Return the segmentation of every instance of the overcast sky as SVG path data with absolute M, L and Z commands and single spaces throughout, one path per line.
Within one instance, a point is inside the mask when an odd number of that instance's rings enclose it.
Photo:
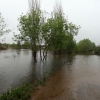
M 100 44 L 100 0 L 60 0 L 62 4 L 64 12 L 68 17 L 68 20 L 73 23 L 81 26 L 81 28 L 78 34 L 75 38 L 77 42 L 85 38 L 89 38 L 91 41 L 96 43 L 97 45 Z M 19 33 L 18 28 L 17 30 L 18 20 L 16 20 L 20 17 L 21 13 L 22 13 L 26 14 L 28 11 L 28 0 L 0 0 L 0 11 L 5 19 L 8 25 L 8 28 L 13 30 L 15 33 Z M 42 10 L 46 10 L 47 12 L 51 12 L 53 9 L 55 2 L 55 0 L 45 0 L 41 0 L 41 8 Z M 13 34 L 12 32 L 8 35 L 7 36 L 5 42 L 12 43 L 13 43 L 12 36 L 13 38 Z M 2 38 L 1 36 L 0 39 Z M 57 1 L 59 0 L 56 0 Z

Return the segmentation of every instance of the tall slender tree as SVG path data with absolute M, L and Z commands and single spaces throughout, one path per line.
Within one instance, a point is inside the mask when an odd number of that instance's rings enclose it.
M 19 19 L 19 25 L 18 27 L 20 31 L 22 38 L 21 36 L 22 40 L 26 41 L 25 40 L 30 42 L 31 48 L 32 48 L 32 52 L 35 62 L 37 61 L 36 59 L 37 49 L 37 45 L 41 43 L 40 40 L 41 42 L 41 26 L 43 22 L 44 21 L 42 12 L 40 8 L 40 1 L 38 0 L 31 0 L 27 1 L 29 2 L 29 13 L 28 13 L 25 15 L 21 15 Z

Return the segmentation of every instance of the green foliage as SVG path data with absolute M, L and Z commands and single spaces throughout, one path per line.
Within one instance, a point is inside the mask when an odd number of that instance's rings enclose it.
M 10 32 L 11 30 L 10 29 L 6 29 L 7 25 L 5 22 L 4 18 L 2 16 L 0 12 L 0 36 L 1 36 L 5 34 Z
M 22 43 L 21 38 L 22 38 L 20 34 L 14 34 L 16 33 L 12 34 L 15 36 L 12 38 L 17 44 L 17 48 L 19 48 L 20 50 L 21 46 L 21 41 Z
M 51 47 L 53 51 L 58 52 L 62 52 L 62 50 L 68 50 L 66 51 L 71 52 L 75 49 L 72 48 L 74 48 L 76 43 L 75 44 L 74 35 L 77 35 L 79 28 L 80 27 L 75 25 L 71 23 L 70 23 L 66 20 L 65 15 L 62 10 L 60 6 L 59 6 L 55 9 L 57 10 L 55 10 L 51 13 L 51 17 L 47 19 L 47 20 L 43 26 L 42 28 L 43 32 L 43 37 L 45 41 L 45 45 L 50 49 Z
M 22 49 L 30 49 L 31 47 L 30 48 L 30 43 L 25 41 L 21 46 Z
M 9 44 L 5 43 L 1 43 L 3 44 L 0 43 L 1 46 L 2 45 L 8 48 Z
M 40 42 L 41 32 L 41 26 L 43 22 L 43 18 L 42 11 L 41 12 L 40 8 L 38 4 L 38 1 L 37 0 L 35 1 L 36 0 L 31 0 L 30 4 L 29 8 L 30 6 L 30 12 L 25 15 L 21 15 L 19 19 L 19 23 L 18 28 L 21 34 L 19 35 L 21 35 L 20 38 L 22 41 L 26 41 L 30 43 L 31 47 L 34 47 L 34 50 L 37 50 L 36 45 L 36 44 Z
M 30 12 L 25 15 L 22 14 L 19 19 L 19 23 L 18 28 L 20 32 L 20 34 L 18 35 L 13 35 L 15 36 L 15 40 L 19 41 L 23 42 L 22 41 L 30 43 L 31 49 L 32 47 L 34 57 L 36 58 L 36 51 L 38 50 L 38 46 L 36 45 L 40 45 L 42 44 L 42 40 L 44 41 L 44 45 L 47 47 L 44 50 L 43 54 L 45 57 L 44 53 L 48 51 L 46 50 L 52 50 L 52 51 L 61 53 L 64 50 L 70 53 L 74 51 L 76 44 L 75 40 L 74 39 L 74 35 L 77 35 L 79 30 L 80 26 L 76 26 L 75 24 L 71 23 L 70 24 L 66 18 L 65 17 L 65 13 L 64 15 L 63 10 L 61 6 L 56 5 L 54 11 L 52 12 L 51 13 L 49 17 L 47 19 L 47 15 L 46 17 L 44 17 L 44 13 L 41 11 L 40 6 L 38 0 L 28 0 L 30 1 L 29 4 Z
M 12 31 L 9 29 L 7 29 L 7 24 L 6 24 L 4 19 L 1 14 L 0 12 L 0 37 L 3 36 L 3 35 L 8 33 Z M 0 45 L 0 50 L 2 50 L 7 49 L 2 45 Z M 3 40 L 6 38 L 2 39 L 2 41 L 5 41 Z
M 40 8 L 40 4 L 38 0 L 29 0 L 29 12 L 25 15 L 22 14 L 18 20 L 19 20 L 19 23 L 18 28 L 20 32 L 21 33 L 17 36 L 20 37 L 21 41 L 25 41 L 23 42 L 28 41 L 26 42 L 30 43 L 30 46 L 32 50 L 32 55 L 34 58 L 35 63 L 37 61 L 36 58 L 37 51 L 38 49 L 37 44 L 41 45 L 42 37 L 42 27 L 44 20 L 43 14 Z
M 95 48 L 95 44 L 88 39 L 83 39 L 85 40 L 81 40 L 77 45 L 77 51 L 80 52 L 84 53 L 87 52 L 93 52 Z
M 33 85 L 29 84 L 25 84 L 25 85 L 19 87 L 15 89 L 13 89 L 10 91 L 5 92 L 7 93 L 3 93 L 1 97 L 0 96 L 0 100 L 29 100 L 31 97 L 30 93 L 33 89 Z
M 96 54 L 100 55 L 100 46 L 96 46 L 94 52 Z
M 0 50 L 4 49 L 2 48 L 6 49 L 10 48 L 15 49 L 30 49 L 30 43 L 26 42 L 25 42 L 22 44 L 21 45 L 19 40 L 16 45 L 15 43 L 12 44 L 3 43 L 1 44 L 0 42 Z
M 66 45 L 67 43 L 66 47 L 65 51 L 66 50 L 68 54 L 73 53 L 76 49 L 76 40 L 75 42 L 74 38 L 72 34 L 69 34 L 67 37 L 67 41 Z
M 63 20 L 62 16 L 59 15 L 53 18 L 49 18 L 47 22 L 43 28 L 48 28 L 46 30 L 48 31 L 44 32 L 46 34 L 43 34 L 45 41 L 48 46 L 53 48 L 54 50 L 58 50 L 64 48 L 65 46 L 65 42 L 63 41 L 67 38 L 65 38 L 65 33 L 63 29 L 64 26 L 63 26 L 65 22 L 64 21 L 66 20 Z
M 14 44 L 9 44 L 9 47 L 13 49 L 19 49 L 21 48 L 17 45 L 19 44 L 12 43 Z
M 15 89 L 13 89 L 9 91 L 8 90 L 5 94 L 4 92 L 0 97 L 0 100 L 30 100 L 31 98 L 31 92 L 39 85 L 40 85 L 44 86 L 47 79 L 47 78 L 45 75 L 42 80 L 36 80 L 33 84 L 29 84 L 29 83 L 23 85 Z

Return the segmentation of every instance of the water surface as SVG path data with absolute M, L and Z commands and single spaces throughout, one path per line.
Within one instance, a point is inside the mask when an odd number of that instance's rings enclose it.
M 38 80 L 42 79 L 44 75 L 49 74 L 53 71 L 56 70 L 57 70 L 63 65 L 67 62 L 68 58 L 65 57 L 67 56 L 53 56 L 50 52 L 48 55 L 47 60 L 43 63 L 40 59 L 39 53 L 38 51 L 37 58 L 37 63 L 34 63 L 34 62 L 33 58 L 31 54 L 32 54 L 31 50 L 16 50 L 8 49 L 10 50 L 6 50 L 0 51 L 0 93 L 2 93 L 12 88 L 14 88 L 27 82 L 34 82 L 34 80 L 38 79 Z
M 77 55 L 73 58 L 72 56 L 72 60 L 70 60 L 57 72 L 55 76 L 50 77 L 48 82 L 47 82 L 45 87 L 40 87 L 40 89 L 33 92 L 33 99 L 31 100 L 100 100 L 100 56 L 92 55 Z
M 48 75 L 51 73 L 56 71 L 56 74 L 48 79 L 50 80 L 46 82 L 46 86 L 44 87 L 40 87 L 40 89 L 34 92 L 33 93 L 33 99 L 31 100 L 100 100 L 100 56 L 94 55 L 59 55 L 61 56 L 55 55 L 57 56 L 51 55 L 53 54 L 49 52 L 47 58 L 47 60 L 43 63 L 40 59 L 39 53 L 38 51 L 37 58 L 37 63 L 34 63 L 34 61 L 31 55 L 31 50 L 26 50 L 22 49 L 24 50 L 8 50 L 0 51 L 0 93 L 2 93 L 12 88 L 14 88 L 27 82 L 33 83 L 37 78 L 39 80 L 43 78 L 44 75 Z

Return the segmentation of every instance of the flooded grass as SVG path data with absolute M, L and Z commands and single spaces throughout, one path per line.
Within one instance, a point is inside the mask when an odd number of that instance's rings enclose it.
M 30 93 L 34 88 L 35 87 L 31 84 L 24 84 L 24 85 L 19 87 L 15 89 L 10 89 L 12 90 L 5 92 L 7 93 L 3 93 L 0 97 L 0 100 L 29 100 L 31 97 Z
M 47 76 L 44 76 L 42 80 L 37 80 L 32 84 L 28 83 L 18 87 L 19 88 L 12 89 L 2 94 L 1 93 L 0 100 L 30 100 L 32 95 L 31 96 L 31 92 L 35 90 L 37 86 L 38 88 L 39 85 L 44 86 L 45 86 L 45 82 L 48 80 Z M 49 76 L 56 75 L 54 74 L 58 71 L 55 72 L 55 70 L 53 70 L 52 73 L 50 73 L 48 77 L 51 77 Z
M 8 91 L 5 93 L 1 94 L 0 99 L 1 100 L 30 100 L 31 98 L 31 93 L 34 89 L 40 85 L 45 86 L 45 83 L 47 79 L 46 77 L 42 77 L 44 78 L 40 81 L 36 80 L 38 81 L 36 81 L 32 84 L 28 83 L 18 87 L 19 88 L 12 89 Z

